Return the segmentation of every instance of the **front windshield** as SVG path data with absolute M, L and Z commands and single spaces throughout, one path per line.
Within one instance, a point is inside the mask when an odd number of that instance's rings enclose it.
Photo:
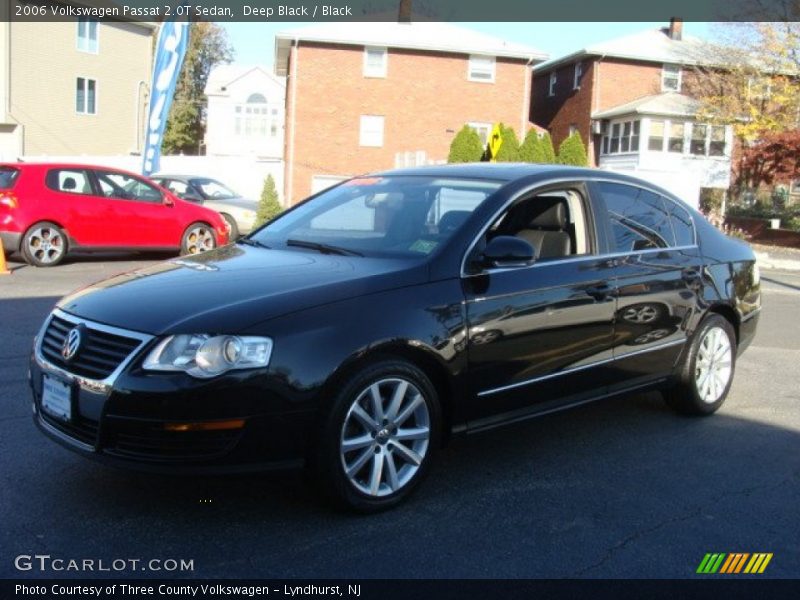
M 199 190 L 205 199 L 229 199 L 239 197 L 237 193 L 218 181 L 206 178 L 196 178 L 189 181 L 195 188 Z
M 327 246 L 329 250 L 372 256 L 419 257 L 431 254 L 461 227 L 475 209 L 503 183 L 494 181 L 412 176 L 389 176 L 356 178 L 323 193 L 277 219 L 250 237 L 263 245 L 275 248 L 314 244 Z

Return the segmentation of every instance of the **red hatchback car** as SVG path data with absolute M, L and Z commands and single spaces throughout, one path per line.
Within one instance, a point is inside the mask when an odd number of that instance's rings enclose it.
M 147 179 L 129 172 L 105 167 L 69 164 L 0 163 L 0 237 L 6 253 L 20 252 L 29 264 L 42 267 L 57 265 L 70 251 L 149 250 L 179 250 L 183 253 L 193 254 L 209 250 L 228 242 L 228 225 L 217 212 L 180 199 Z

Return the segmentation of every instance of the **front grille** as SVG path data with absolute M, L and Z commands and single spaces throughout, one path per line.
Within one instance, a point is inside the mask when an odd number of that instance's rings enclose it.
M 98 431 L 98 422 L 81 416 L 75 417 L 69 423 L 50 416 L 45 411 L 40 409 L 39 413 L 42 420 L 52 427 L 71 437 L 91 446 L 96 446 Z
M 211 458 L 222 455 L 232 448 L 241 436 L 241 430 L 197 431 L 168 431 L 163 429 L 163 424 L 159 422 L 151 422 L 110 417 L 107 420 L 104 450 L 109 454 L 125 457 L 164 461 L 174 461 Z
M 67 334 L 76 324 L 54 314 L 42 337 L 41 346 L 41 353 L 49 362 L 71 373 L 97 380 L 102 380 L 111 375 L 116 369 L 140 344 L 141 340 L 98 330 L 87 324 L 82 325 L 82 343 L 76 355 L 71 361 L 66 361 L 62 355 L 62 348 Z

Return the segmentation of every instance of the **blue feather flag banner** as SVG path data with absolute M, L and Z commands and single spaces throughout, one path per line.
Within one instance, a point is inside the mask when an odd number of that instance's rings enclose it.
M 151 91 L 143 156 L 142 173 L 147 176 L 158 171 L 160 163 L 161 147 L 165 128 L 173 98 L 177 81 L 185 56 L 189 33 L 189 23 L 172 21 L 167 21 L 161 24 L 156 50 L 151 86 Z

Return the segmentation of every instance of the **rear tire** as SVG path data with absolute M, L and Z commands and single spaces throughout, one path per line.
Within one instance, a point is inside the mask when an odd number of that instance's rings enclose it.
M 213 228 L 209 224 L 198 222 L 189 226 L 184 233 L 181 242 L 181 254 L 186 255 L 193 255 L 202 253 L 216 248 L 217 242 Z
M 678 383 L 663 392 L 664 399 L 671 408 L 682 414 L 700 416 L 712 414 L 722 406 L 729 392 L 735 371 L 736 345 L 736 337 L 733 327 L 729 321 L 717 314 L 710 314 L 702 322 L 693 336 L 680 373 Z
M 28 264 L 38 267 L 51 267 L 60 264 L 67 254 L 69 245 L 67 237 L 63 230 L 57 225 L 51 222 L 39 222 L 30 227 L 22 238 L 21 253 Z
M 436 390 L 428 378 L 418 367 L 404 360 L 392 359 L 371 364 L 351 376 L 333 400 L 333 407 L 322 429 L 322 435 L 314 457 L 313 475 L 324 493 L 339 507 L 361 513 L 374 513 L 394 507 L 404 501 L 416 488 L 427 473 L 440 444 L 441 412 Z

